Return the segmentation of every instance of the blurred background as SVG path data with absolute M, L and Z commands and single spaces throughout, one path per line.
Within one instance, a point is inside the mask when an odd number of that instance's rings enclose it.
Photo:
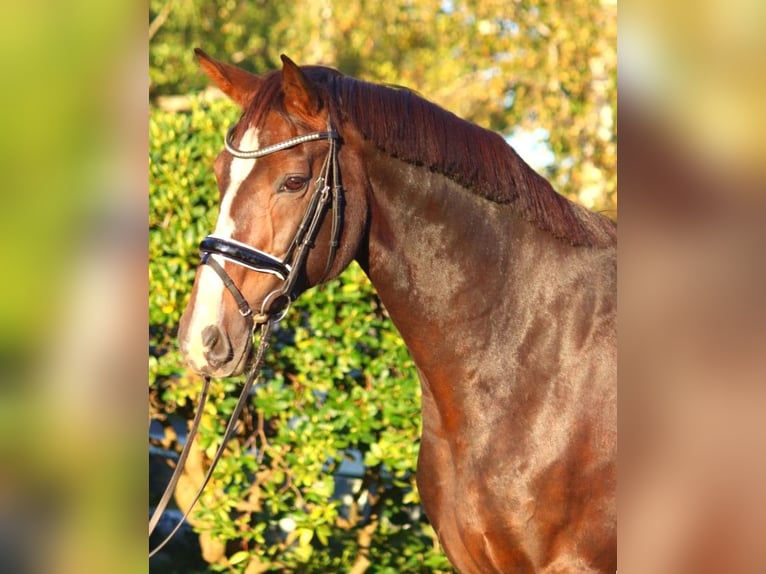
M 766 447 L 766 301 L 766 222 L 764 211 L 766 184 L 766 117 L 761 103 L 766 96 L 766 37 L 759 31 L 766 18 L 764 3 L 742 1 L 668 2 L 621 2 L 619 34 L 619 134 L 620 214 L 619 281 L 620 572 L 758 572 L 766 570 L 766 549 L 761 542 L 766 522 Z
M 0 26 L 0 68 L 4 82 L 0 95 L 0 165 L 2 169 L 0 334 L 0 572 L 139 572 L 146 569 L 146 309 L 148 85 L 146 14 L 133 4 L 80 0 L 66 4 L 42 1 L 4 5 Z
M 64 5 L 39 0 L 6 6 L 0 25 L 3 83 L 0 109 L 3 180 L 0 322 L 0 570 L 10 572 L 134 572 L 146 570 L 147 429 L 148 317 L 149 126 L 155 114 L 174 113 L 167 97 L 182 95 L 178 109 L 188 116 L 210 104 L 185 97 L 206 88 L 190 61 L 194 45 L 256 71 L 274 68 L 280 51 L 303 63 L 322 61 L 369 80 L 405 84 L 453 111 L 511 138 L 524 157 L 573 199 L 614 215 L 616 195 L 613 124 L 613 5 L 598 3 L 409 3 L 397 11 L 398 3 L 305 4 L 298 11 L 278 3 L 150 2 L 149 12 L 134 4 L 75 0 Z M 766 568 L 764 553 L 764 350 L 765 346 L 764 191 L 766 56 L 763 3 L 738 1 L 619 3 L 620 249 L 620 572 L 763 572 Z M 557 129 L 584 134 L 579 140 L 557 135 Z M 250 20 L 253 10 L 270 16 Z

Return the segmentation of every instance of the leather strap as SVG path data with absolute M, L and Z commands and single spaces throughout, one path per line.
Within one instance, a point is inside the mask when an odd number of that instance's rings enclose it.
M 154 510 L 149 522 L 149 534 L 151 535 L 165 510 L 174 491 L 183 469 L 194 439 L 197 432 L 208 394 L 210 379 L 204 376 L 203 387 L 200 394 L 199 403 L 190 429 L 187 434 L 187 438 L 173 473 L 169 482 L 165 489 L 161 498 Z
M 245 297 L 237 287 L 221 265 L 207 253 L 203 253 L 201 263 L 209 265 L 220 277 L 224 285 L 229 291 L 235 300 L 239 308 L 240 313 L 243 317 L 252 319 L 253 312 Z
M 274 321 L 269 320 L 261 324 L 261 336 L 256 358 L 244 384 L 237 403 L 230 417 L 220 445 L 217 450 L 211 462 L 203 481 L 190 504 L 177 524 L 163 541 L 148 554 L 150 558 L 166 545 L 182 525 L 201 496 L 227 444 L 234 432 L 237 423 L 249 395 L 254 382 L 260 373 L 266 351 L 269 345 L 269 338 Z M 175 472 L 163 496 L 165 506 L 158 505 L 150 521 L 150 536 L 156 526 L 172 494 L 183 467 L 186 456 L 183 460 L 179 459 Z M 195 420 L 184 448 L 187 455 L 198 427 L 204 403 L 201 396 Z M 209 380 L 206 376 L 202 394 L 207 395 Z

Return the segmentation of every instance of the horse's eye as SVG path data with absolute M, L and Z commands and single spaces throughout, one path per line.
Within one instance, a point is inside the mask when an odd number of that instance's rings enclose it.
M 301 176 L 287 176 L 280 187 L 280 191 L 293 192 L 298 192 L 304 188 L 308 180 L 309 179 Z

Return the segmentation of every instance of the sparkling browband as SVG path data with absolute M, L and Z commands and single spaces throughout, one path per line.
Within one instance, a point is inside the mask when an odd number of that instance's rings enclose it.
M 331 130 L 330 131 L 316 132 L 292 138 L 279 143 L 256 150 L 247 151 L 236 149 L 232 143 L 233 132 L 237 125 L 230 127 L 227 133 L 224 141 L 225 149 L 231 154 L 236 157 L 244 159 L 251 159 L 263 157 L 272 153 L 293 147 L 307 142 L 326 139 L 338 139 L 337 133 Z

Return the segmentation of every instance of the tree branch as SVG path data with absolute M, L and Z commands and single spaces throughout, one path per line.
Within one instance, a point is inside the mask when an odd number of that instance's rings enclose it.
M 150 41 L 159 29 L 164 23 L 167 19 L 172 9 L 173 0 L 168 0 L 168 1 L 157 15 L 151 22 L 149 26 L 149 32 L 148 37 Z

